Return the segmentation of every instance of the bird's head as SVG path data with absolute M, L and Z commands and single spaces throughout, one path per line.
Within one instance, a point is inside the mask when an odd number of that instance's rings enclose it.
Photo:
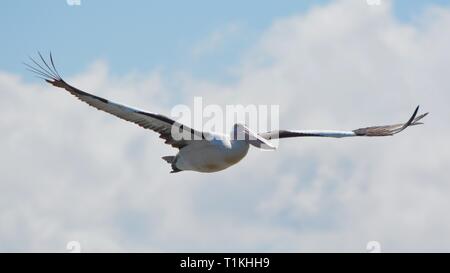
M 277 148 L 271 144 L 268 140 L 260 136 L 256 133 L 251 130 L 245 125 L 238 123 L 236 123 L 233 127 L 232 136 L 230 137 L 234 140 L 239 141 L 244 141 L 258 148 L 264 149 L 267 150 L 274 150 Z

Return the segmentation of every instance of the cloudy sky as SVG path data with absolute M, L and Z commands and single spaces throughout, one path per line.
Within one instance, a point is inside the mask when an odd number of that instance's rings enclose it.
M 431 1 L 381 0 L 381 5 L 369 5 L 364 0 L 316 1 L 227 1 L 221 4 L 204 1 L 145 1 L 127 2 L 81 1 L 81 6 L 70 6 L 64 1 L 23 1 L 6 2 L 0 11 L 0 30 L 2 34 L 0 74 L 0 251 L 66 251 L 67 241 L 80 241 L 83 251 L 365 251 L 368 241 L 378 241 L 383 251 L 450 251 L 450 176 L 445 168 L 450 167 L 450 109 L 448 105 L 450 98 L 450 1 Z M 423 126 L 412 128 L 395 137 L 348 139 L 290 139 L 282 142 L 277 152 L 262 152 L 253 148 L 241 163 L 222 172 L 211 174 L 185 172 L 169 175 L 170 167 L 160 157 L 173 154 L 177 151 L 163 144 L 157 135 L 83 105 L 72 97 L 39 81 L 24 69 L 21 63 L 38 50 L 53 52 L 60 71 L 74 85 L 98 95 L 154 112 L 169 113 L 175 104 L 193 105 L 193 96 L 201 96 L 206 104 L 275 104 L 280 106 L 280 126 L 289 129 L 354 129 L 362 126 L 398 122 L 407 119 L 417 104 L 430 113 Z

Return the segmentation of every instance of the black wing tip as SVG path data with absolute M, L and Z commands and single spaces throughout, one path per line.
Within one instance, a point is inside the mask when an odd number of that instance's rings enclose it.
M 420 104 L 419 106 L 418 104 L 409 120 L 405 123 L 404 124 L 400 129 L 393 133 L 394 134 L 398 133 L 402 131 L 408 127 L 416 125 L 420 125 L 424 123 L 420 122 L 417 122 L 422 119 L 430 113 L 428 112 L 427 112 L 418 116 L 417 115 L 420 108 Z
M 420 105 L 417 105 L 416 107 L 413 115 L 416 115 L 418 112 L 420 108 Z M 428 115 L 430 112 L 426 112 L 424 113 L 419 115 L 417 118 L 421 117 L 422 118 Z
M 429 114 L 429 112 L 426 112 L 417 116 L 417 113 L 419 109 L 419 104 L 416 108 L 416 109 L 412 117 L 413 117 L 412 121 L 409 125 L 409 126 L 416 125 L 420 125 L 424 123 L 422 122 L 418 122 L 421 120 Z
M 48 60 L 44 58 L 40 51 L 36 51 L 39 58 L 37 60 L 30 56 L 28 56 L 30 63 L 22 62 L 26 67 L 26 69 L 34 73 L 38 77 L 44 80 L 49 83 L 57 86 L 64 82 L 61 77 L 55 66 L 53 59 L 52 53 L 50 51 Z
M 360 129 L 353 130 L 356 136 L 391 136 L 401 132 L 402 131 L 411 126 L 423 124 L 424 123 L 418 122 L 430 113 L 428 112 L 423 114 L 417 115 L 421 105 L 418 105 L 411 116 L 408 121 L 402 124 L 389 125 L 383 126 L 375 126 L 363 128 L 358 128 Z
M 406 124 L 408 124 L 412 123 L 412 122 L 416 117 L 420 107 L 420 105 L 417 105 L 417 106 L 414 111 L 412 115 Z

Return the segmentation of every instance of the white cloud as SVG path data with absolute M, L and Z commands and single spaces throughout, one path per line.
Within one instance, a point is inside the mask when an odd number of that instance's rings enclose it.
M 0 166 L 0 250 L 29 250 L 65 251 L 65 244 L 72 240 L 81 241 L 83 251 L 221 250 L 326 251 L 364 251 L 367 241 L 378 240 L 385 251 L 406 250 L 450 250 L 450 218 L 446 210 L 450 205 L 450 178 L 446 169 L 450 161 L 448 91 L 450 80 L 448 76 L 450 24 L 450 10 L 434 8 L 412 26 L 395 21 L 388 4 L 374 7 L 352 1 L 340 1 L 313 9 L 305 15 L 283 18 L 273 23 L 236 69 L 240 80 L 229 86 L 191 78 L 180 81 L 187 105 L 195 94 L 203 96 L 205 103 L 232 104 L 280 104 L 281 127 L 316 129 L 352 129 L 360 126 L 405 120 L 418 102 L 431 113 L 422 127 L 413 128 L 393 138 L 328 140 L 320 139 L 294 139 L 283 142 L 276 153 L 264 153 L 254 150 L 238 165 L 223 172 L 213 174 L 181 173 L 171 176 L 168 165 L 159 158 L 177 152 L 163 145 L 157 135 L 89 108 L 63 92 L 41 83 L 30 84 L 19 76 L 0 72 L 1 145 Z M 156 112 L 169 113 L 174 97 L 159 73 L 135 74 L 116 77 L 108 74 L 106 64 L 98 62 L 85 72 L 69 80 L 81 88 L 99 95 Z M 63 57 L 59 56 L 57 62 L 64 63 Z

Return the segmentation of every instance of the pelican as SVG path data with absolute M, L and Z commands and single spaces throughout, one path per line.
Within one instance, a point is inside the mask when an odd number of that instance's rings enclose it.
M 166 144 L 178 149 L 178 153 L 173 156 L 165 156 L 161 158 L 171 165 L 171 173 L 176 173 L 182 171 L 192 171 L 208 173 L 221 171 L 237 163 L 247 155 L 250 145 L 263 149 L 276 149 L 268 140 L 297 137 L 326 137 L 337 138 L 366 136 L 371 137 L 391 136 L 400 132 L 411 126 L 422 124 L 421 120 L 429 113 L 418 115 L 419 105 L 407 122 L 391 125 L 366 127 L 348 131 L 326 130 L 281 130 L 259 133 L 255 133 L 244 124 L 235 124 L 229 136 L 212 132 L 200 131 L 190 128 L 164 115 L 137 109 L 110 101 L 79 89 L 70 85 L 63 80 L 55 67 L 51 53 L 46 61 L 39 52 L 40 62 L 30 57 L 31 64 L 24 63 L 28 69 L 47 82 L 56 87 L 64 89 L 75 97 L 91 106 L 125 120 L 136 124 L 142 127 L 157 132 Z

